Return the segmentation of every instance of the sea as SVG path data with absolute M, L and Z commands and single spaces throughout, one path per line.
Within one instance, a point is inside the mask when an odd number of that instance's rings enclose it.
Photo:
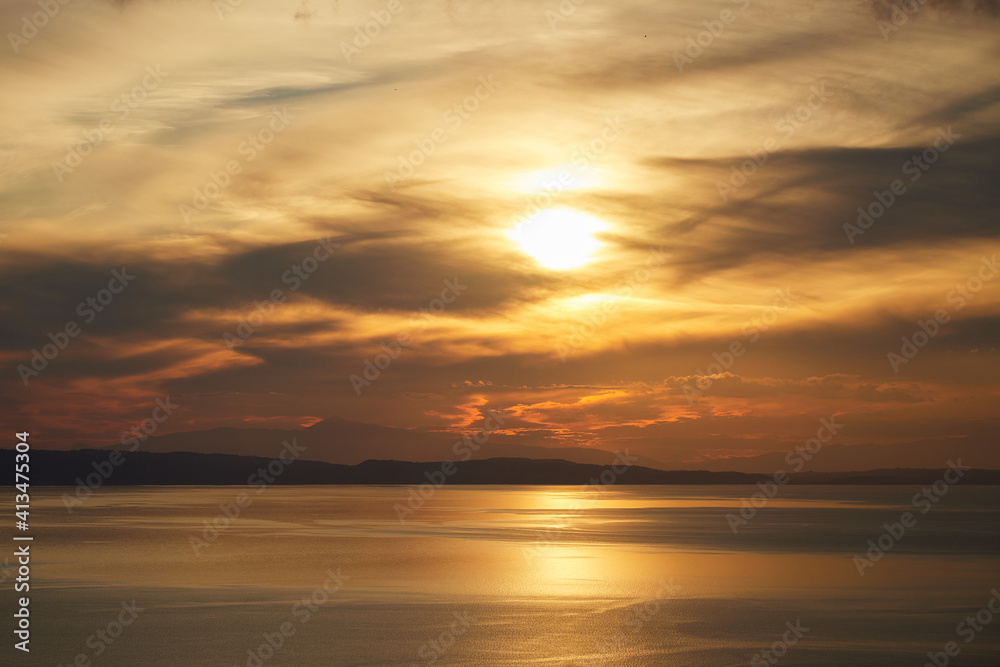
M 968 667 L 1000 664 L 1000 487 L 955 485 L 940 495 L 910 486 L 786 486 L 769 498 L 754 486 L 403 486 L 104 487 L 81 499 L 69 488 L 33 487 L 30 531 L 30 653 L 14 650 L 10 631 L 2 665 L 375 666 L 718 667 L 743 665 Z M 0 556 L 9 618 L 14 607 L 15 549 Z

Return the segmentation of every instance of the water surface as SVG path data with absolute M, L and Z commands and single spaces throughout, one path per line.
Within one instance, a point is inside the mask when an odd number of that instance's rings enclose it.
M 787 487 L 735 535 L 724 517 L 757 489 L 737 486 L 618 487 L 596 492 L 574 487 L 444 487 L 402 523 L 393 507 L 408 503 L 406 487 L 268 487 L 216 534 L 203 530 L 243 489 L 232 487 L 134 487 L 101 489 L 69 515 L 59 497 L 66 489 L 35 490 L 32 609 L 35 630 L 29 664 L 68 665 L 81 653 L 98 665 L 500 665 L 717 667 L 750 664 L 756 654 L 788 635 L 787 622 L 809 630 L 779 659 L 781 665 L 921 665 L 948 641 L 958 641 L 962 650 L 953 665 L 998 665 L 1000 618 L 964 644 L 955 626 L 985 606 L 1000 581 L 1000 488 L 956 486 L 879 560 L 861 576 L 853 560 L 911 505 L 912 487 Z M 94 634 L 112 625 L 131 601 L 144 610 L 109 643 Z M 268 634 L 280 649 L 259 651 Z

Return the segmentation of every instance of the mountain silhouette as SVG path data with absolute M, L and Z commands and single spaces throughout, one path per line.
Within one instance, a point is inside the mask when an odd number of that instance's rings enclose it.
M 281 451 L 283 441 L 293 438 L 306 449 L 305 459 L 343 465 L 353 465 L 372 459 L 424 462 L 429 461 L 461 460 L 471 453 L 473 459 L 499 458 L 558 459 L 594 465 L 608 465 L 616 459 L 616 452 L 580 447 L 552 448 L 508 443 L 491 433 L 482 445 L 467 444 L 456 452 L 456 442 L 461 441 L 462 435 L 411 430 L 353 421 L 336 415 L 303 429 L 273 429 L 224 427 L 206 430 L 181 432 L 149 437 L 139 444 L 138 450 L 152 453 L 185 452 L 265 457 L 272 458 Z M 640 456 L 636 464 L 650 468 L 667 469 L 666 463 Z M 112 449 L 131 449 L 131 446 L 117 445 Z
M 634 465 L 611 467 L 550 459 L 498 458 L 465 461 L 446 468 L 444 463 L 368 460 L 352 466 L 297 459 L 271 469 L 273 476 L 264 475 L 275 458 L 187 453 L 112 452 L 90 449 L 64 451 L 32 450 L 32 484 L 53 486 L 144 485 L 263 485 L 262 480 L 281 485 L 306 484 L 391 484 L 398 485 L 445 484 L 554 485 L 619 484 L 745 484 L 768 483 L 769 475 L 697 470 L 662 471 Z M 941 470 L 894 469 L 860 472 L 802 473 L 791 477 L 790 484 L 881 484 L 922 485 L 931 484 L 941 478 Z M 961 484 L 1000 484 L 1000 470 L 971 470 L 964 473 Z M 0 450 L 0 455 L 13 462 L 15 450 Z

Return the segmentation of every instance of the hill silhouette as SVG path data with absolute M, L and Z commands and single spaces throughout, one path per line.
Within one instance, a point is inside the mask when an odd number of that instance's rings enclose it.
M 113 460 L 108 450 L 32 450 L 32 485 L 73 486 L 98 480 L 103 485 L 245 485 L 273 462 L 273 458 L 180 452 L 167 453 L 131 452 L 115 453 Z M 599 477 L 611 467 L 578 463 L 557 459 L 493 458 L 454 463 L 454 472 L 444 476 L 449 484 L 584 485 Z M 421 484 L 442 477 L 443 463 L 388 460 L 367 460 L 353 466 L 306 460 L 295 460 L 283 465 L 280 473 L 271 477 L 274 484 Z M 772 477 L 762 474 L 692 470 L 664 471 L 633 465 L 626 468 L 619 466 L 614 478 L 616 484 L 752 484 L 769 481 Z M 884 469 L 859 472 L 798 473 L 791 476 L 790 484 L 930 484 L 941 478 L 942 471 L 937 469 Z M 971 470 L 962 478 L 962 484 L 1000 484 L 1000 470 Z M 13 462 L 14 450 L 0 450 Z

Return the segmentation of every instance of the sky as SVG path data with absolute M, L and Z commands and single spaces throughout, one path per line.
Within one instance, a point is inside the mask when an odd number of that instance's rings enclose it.
M 157 424 L 158 434 L 226 426 L 288 428 L 310 425 L 330 416 L 429 432 L 472 432 L 489 409 L 506 415 L 503 436 L 523 444 L 627 449 L 665 461 L 695 461 L 788 450 L 834 419 L 838 445 L 989 442 L 998 425 L 1000 91 L 998 2 L 890 2 L 791 0 L 619 2 L 367 1 L 53 1 L 46 16 L 35 1 L 0 5 L 3 140 L 0 144 L 0 422 L 6 430 L 31 430 L 39 448 L 110 445 L 167 399 L 178 407 Z

